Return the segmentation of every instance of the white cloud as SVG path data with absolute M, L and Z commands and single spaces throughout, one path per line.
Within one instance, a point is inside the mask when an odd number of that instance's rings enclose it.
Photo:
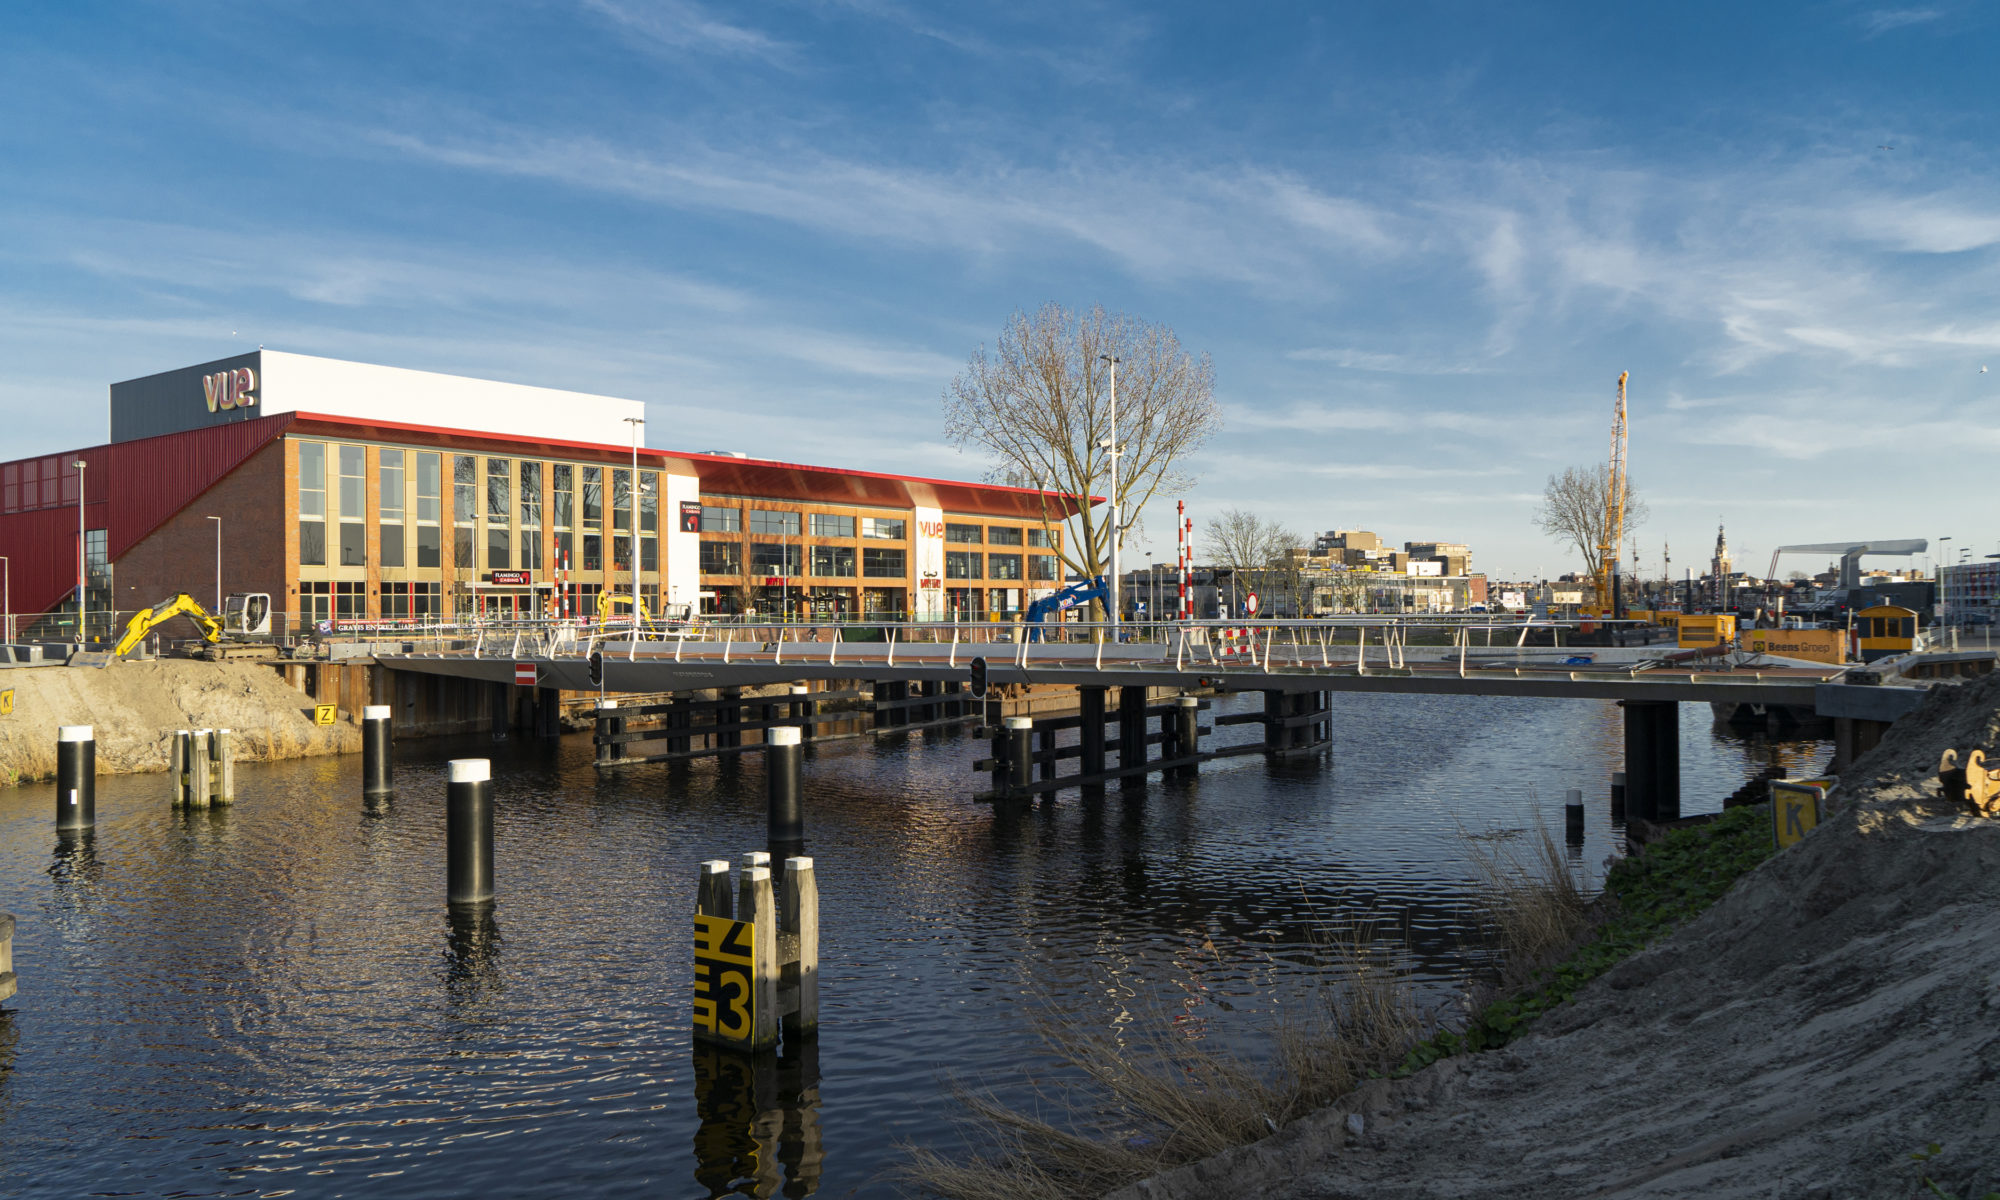
M 693 52 L 785 62 L 793 58 L 794 48 L 757 31 L 716 18 L 699 5 L 685 0 L 581 0 L 583 7 L 638 35 L 647 48 L 675 52 Z

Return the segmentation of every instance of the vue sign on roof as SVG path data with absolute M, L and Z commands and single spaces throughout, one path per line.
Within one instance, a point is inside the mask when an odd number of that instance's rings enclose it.
M 256 403 L 256 378 L 253 369 L 245 367 L 204 376 L 203 383 L 208 412 L 222 410 L 253 407 Z

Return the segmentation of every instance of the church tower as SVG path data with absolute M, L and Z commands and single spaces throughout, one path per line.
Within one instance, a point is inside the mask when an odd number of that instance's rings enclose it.
M 1730 590 L 1731 558 L 1723 525 L 1719 522 L 1715 552 L 1711 562 L 1711 578 L 1713 582 L 1715 604 L 1719 608 L 1727 608 L 1731 599 Z

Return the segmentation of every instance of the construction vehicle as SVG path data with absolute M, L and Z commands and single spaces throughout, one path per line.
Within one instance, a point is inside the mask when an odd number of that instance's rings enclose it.
M 254 640 L 269 636 L 271 611 L 270 596 L 261 592 L 230 595 L 225 602 L 223 620 L 219 620 L 185 592 L 134 613 L 111 653 L 114 658 L 122 658 L 142 643 L 147 636 L 176 617 L 184 616 L 191 620 L 207 645 L 200 655 L 213 661 L 231 658 L 275 658 L 278 649 L 268 641 Z
M 1058 615 L 1074 607 L 1095 600 L 1109 600 L 1109 591 L 1105 577 L 1097 576 L 1087 580 L 1078 581 L 1029 604 L 1023 618 L 1024 624 L 1037 627 L 1052 615 Z M 1042 641 L 1040 628 L 1030 628 L 1026 635 L 1028 641 Z

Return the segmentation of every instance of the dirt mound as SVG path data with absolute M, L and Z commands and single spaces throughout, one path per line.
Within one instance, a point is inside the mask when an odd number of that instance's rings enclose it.
M 14 691 L 13 712 L 0 718 L 0 782 L 19 782 L 53 776 L 57 730 L 62 725 L 92 725 L 96 736 L 98 768 L 104 775 L 166 770 L 168 732 L 185 728 L 228 728 L 238 733 L 238 759 L 252 761 L 359 751 L 359 729 L 345 721 L 323 728 L 312 723 L 312 700 L 291 687 L 269 666 L 243 663 L 211 663 L 189 660 L 161 660 L 149 662 L 117 662 L 103 669 L 56 667 L 0 669 L 0 689 Z
M 1129 1190 L 1130 1196 L 1195 1197 L 1227 1178 L 1230 1193 L 1306 1198 L 1583 1197 L 1883 1197 L 1916 1195 L 1926 1174 L 1953 1195 L 1979 1196 L 2000 1186 L 2000 821 L 1968 818 L 1943 801 L 1929 775 L 1945 746 L 1994 748 L 2000 729 L 2000 676 L 1937 690 L 1849 772 L 1850 802 L 1803 841 L 1761 865 L 1697 920 L 1605 974 L 1507 1050 L 1461 1059 L 1356 1097 L 1348 1109 L 1314 1116 L 1228 1163 L 1203 1164 Z M 1933 1142 L 1943 1150 L 1924 1163 L 1910 1157 Z M 1360 1135 L 1346 1122 L 1360 1109 Z

